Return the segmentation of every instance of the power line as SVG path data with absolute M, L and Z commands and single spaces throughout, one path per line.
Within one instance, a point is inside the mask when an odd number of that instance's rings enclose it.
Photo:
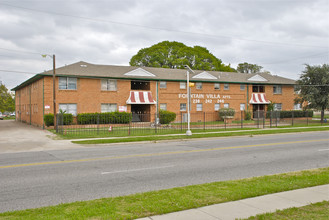
M 71 18 L 87 20 L 95 22 L 111 23 L 112 24 L 122 25 L 135 27 L 148 29 L 153 30 L 160 30 L 164 31 L 180 33 L 187 34 L 199 35 L 204 36 L 218 38 L 224 38 L 233 39 L 258 43 L 269 44 L 277 45 L 292 46 L 304 47 L 323 48 L 327 48 L 329 47 L 322 46 L 308 45 L 300 44 L 296 44 L 277 42 L 266 41 L 250 39 L 245 38 L 241 38 L 233 36 L 221 35 L 205 34 L 207 33 L 191 32 L 178 30 L 174 29 L 162 28 L 155 27 L 136 24 L 124 23 L 122 22 L 99 19 L 81 16 L 74 15 L 70 15 L 62 13 L 47 11 L 40 10 L 29 8 L 3 3 L 0 2 L 0 4 L 10 7 L 25 10 L 36 12 L 40 13 L 51 14 L 59 16 L 71 17 Z
M 37 73 L 27 72 L 22 71 L 8 70 L 4 70 L 0 69 L 0 72 L 7 72 L 18 73 L 31 74 L 35 75 Z

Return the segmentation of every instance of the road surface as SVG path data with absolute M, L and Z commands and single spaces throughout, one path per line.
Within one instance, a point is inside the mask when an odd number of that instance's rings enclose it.
M 291 134 L 263 135 L 264 136 L 201 139 L 188 141 L 173 141 L 154 143 L 138 143 L 103 145 L 93 145 L 77 149 L 55 150 L 0 154 L 0 212 L 47 206 L 76 201 L 131 194 L 135 193 L 217 181 L 229 180 L 250 177 L 329 166 L 329 132 L 310 132 Z

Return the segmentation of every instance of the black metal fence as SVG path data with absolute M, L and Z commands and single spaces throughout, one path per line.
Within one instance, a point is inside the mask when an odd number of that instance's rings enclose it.
M 134 136 L 151 134 L 165 134 L 182 133 L 186 131 L 188 126 L 188 117 L 187 113 L 178 113 L 173 121 L 167 124 L 161 124 L 160 116 L 156 114 L 142 114 L 128 113 L 123 116 L 106 116 L 96 113 L 89 117 L 83 119 L 78 116 L 69 119 L 60 114 L 57 115 L 56 131 L 61 134 L 71 137 L 96 137 Z M 321 123 L 318 121 L 313 121 L 311 112 L 291 111 L 273 111 L 269 112 L 261 111 L 250 112 L 242 111 L 238 111 L 233 115 L 221 115 L 220 117 L 218 112 L 213 112 L 209 113 L 205 112 L 193 113 L 190 114 L 190 129 L 194 132 L 234 129 L 233 128 L 241 129 L 246 128 L 267 128 L 283 126 L 308 126 Z

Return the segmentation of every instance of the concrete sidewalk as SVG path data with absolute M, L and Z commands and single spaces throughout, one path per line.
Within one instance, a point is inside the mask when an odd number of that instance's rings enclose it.
M 193 209 L 162 215 L 143 218 L 138 220 L 219 220 L 226 220 L 240 218 L 247 218 L 259 214 L 269 212 L 274 212 L 279 209 L 285 209 L 293 207 L 299 207 L 326 200 L 329 201 L 329 183 L 328 185 L 324 185 L 301 189 L 277 193 L 230 202 L 224 203 Z

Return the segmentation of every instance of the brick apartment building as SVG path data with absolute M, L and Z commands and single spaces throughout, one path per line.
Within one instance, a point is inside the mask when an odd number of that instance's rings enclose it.
M 72 64 L 56 69 L 56 110 L 62 109 L 71 114 L 118 111 L 124 111 L 138 113 L 149 113 L 153 114 L 162 109 L 178 113 L 186 113 L 187 107 L 187 100 L 186 69 L 172 69 L 143 67 L 99 65 L 82 62 Z M 248 110 L 252 111 L 261 110 L 266 110 L 268 104 L 273 101 L 275 110 L 295 110 L 294 101 L 295 96 L 294 89 L 295 81 L 290 79 L 264 73 L 252 74 L 232 73 L 209 71 L 196 71 L 190 75 L 190 80 L 194 85 L 191 89 L 191 113 L 200 112 L 215 112 L 222 108 L 232 108 L 236 110 Z M 39 126 L 44 126 L 43 115 L 53 112 L 53 79 L 51 70 L 36 75 L 14 88 L 16 95 L 16 120 Z

